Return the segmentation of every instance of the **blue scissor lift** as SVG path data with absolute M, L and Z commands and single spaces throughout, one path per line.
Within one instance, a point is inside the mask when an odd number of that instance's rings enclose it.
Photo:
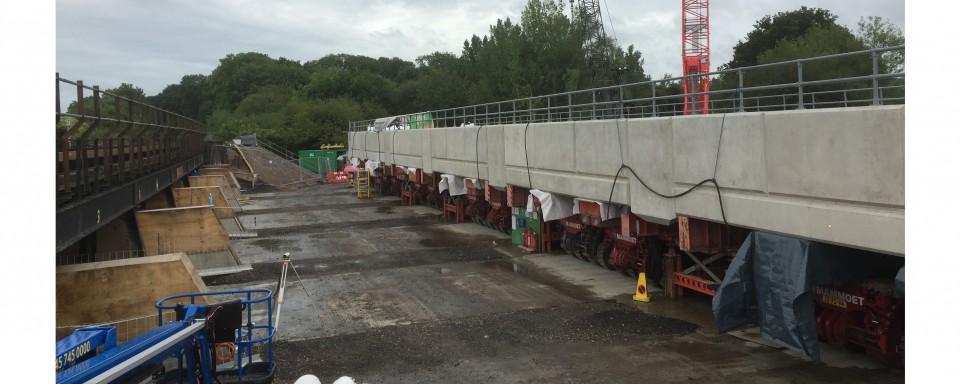
M 57 342 L 57 383 L 265 383 L 272 383 L 276 369 L 272 342 L 276 327 L 271 322 L 274 308 L 273 293 L 267 289 L 249 289 L 175 295 L 167 297 L 156 303 L 161 326 L 120 345 L 117 344 L 115 327 L 95 327 L 79 329 L 69 336 Z M 253 313 L 255 308 L 267 312 L 267 321 L 262 325 L 254 323 Z M 197 304 L 200 297 L 211 299 L 230 299 L 216 304 Z M 171 311 L 176 314 L 176 320 L 162 325 L 162 318 Z
M 248 383 L 255 384 L 272 383 L 276 372 L 276 365 L 273 359 L 273 339 L 277 329 L 289 269 L 292 265 L 289 252 L 282 256 L 282 266 L 276 297 L 269 289 L 246 289 L 184 294 L 165 297 L 156 303 L 159 327 L 121 344 L 117 343 L 116 327 L 91 327 L 79 329 L 69 336 L 57 342 L 57 383 L 201 383 L 205 384 Z M 254 311 L 268 314 L 264 324 L 255 324 L 253 315 Z M 172 313 L 177 320 L 164 324 L 162 320 Z M 197 303 L 199 297 L 216 304 Z

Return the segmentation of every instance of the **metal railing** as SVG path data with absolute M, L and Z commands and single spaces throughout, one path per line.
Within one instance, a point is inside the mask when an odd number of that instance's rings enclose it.
M 298 159 L 298 154 L 290 151 L 273 142 L 266 140 L 261 137 L 257 137 L 257 143 L 256 145 L 268 150 L 290 162 L 297 163 Z
M 135 250 L 129 251 L 104 252 L 93 254 L 81 254 L 59 255 L 56 256 L 56 266 L 70 265 L 97 262 L 120 260 L 133 258 L 144 257 L 145 255 L 143 251 Z
M 889 52 L 905 53 L 905 46 L 890 47 L 732 69 L 697 75 L 619 85 L 416 113 L 410 115 L 431 116 L 434 128 L 456 127 L 473 124 L 478 125 L 541 123 L 626 118 L 640 118 L 684 115 L 685 98 L 707 98 L 710 113 L 753 112 L 901 104 L 905 102 L 905 73 L 901 71 L 892 73 L 882 73 L 883 55 Z M 683 80 L 694 76 L 707 77 L 711 80 L 711 92 L 683 94 Z M 375 120 L 350 121 L 348 128 L 350 132 L 374 130 Z M 404 115 L 395 120 L 397 130 L 408 128 Z
M 206 128 L 203 124 L 175 113 L 112 93 L 99 90 L 99 86 L 87 86 L 81 81 L 73 81 L 61 78 L 57 72 L 56 81 L 57 181 L 57 202 L 59 206 L 81 200 L 87 197 L 137 179 L 157 170 L 176 165 L 180 162 L 202 154 Z M 74 87 L 76 97 L 65 111 L 61 105 L 61 87 Z

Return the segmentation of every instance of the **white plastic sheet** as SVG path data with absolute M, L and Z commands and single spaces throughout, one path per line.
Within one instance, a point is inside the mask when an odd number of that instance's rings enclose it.
M 358 167 L 360 162 L 358 158 L 355 157 L 351 159 L 351 163 L 354 167 Z
M 380 162 L 378 161 L 367 161 L 365 164 L 365 170 L 366 168 L 369 172 L 371 176 L 377 176 L 376 173 L 376 169 L 380 166 Z
M 542 213 L 542 221 L 550 221 L 571 216 L 574 214 L 574 198 L 565 196 L 558 195 L 538 190 L 537 188 L 530 191 L 531 196 L 536 197 L 540 202 Z M 533 211 L 532 198 L 528 198 L 528 204 L 527 211 Z
M 465 183 L 463 178 L 458 176 L 446 174 L 442 174 L 438 186 L 440 193 L 444 193 L 442 191 L 449 190 L 449 196 L 457 196 L 466 194 L 467 190 L 466 191 Z

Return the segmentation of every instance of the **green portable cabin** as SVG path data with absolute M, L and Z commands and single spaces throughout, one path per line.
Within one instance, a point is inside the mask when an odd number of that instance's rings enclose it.
M 331 149 L 327 150 L 301 150 L 298 154 L 300 167 L 320 175 L 325 175 L 329 172 L 333 172 L 338 171 L 337 164 L 337 157 L 342 154 L 346 153 L 346 149 Z

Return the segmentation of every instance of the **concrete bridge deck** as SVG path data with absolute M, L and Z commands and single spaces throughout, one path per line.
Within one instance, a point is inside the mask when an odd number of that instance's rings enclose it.
M 719 187 L 726 221 L 732 225 L 904 257 L 904 145 L 905 111 L 904 105 L 787 111 L 504 125 L 349 133 L 349 156 L 460 176 L 485 179 L 494 187 L 503 188 L 508 184 L 571 196 L 629 205 L 632 212 L 649 221 L 666 224 L 681 215 L 717 222 L 723 222 L 717 190 L 709 182 L 683 196 L 671 199 L 658 196 L 679 194 L 706 179 L 715 179 Z M 622 164 L 634 170 L 636 178 L 626 169 L 613 181 Z

